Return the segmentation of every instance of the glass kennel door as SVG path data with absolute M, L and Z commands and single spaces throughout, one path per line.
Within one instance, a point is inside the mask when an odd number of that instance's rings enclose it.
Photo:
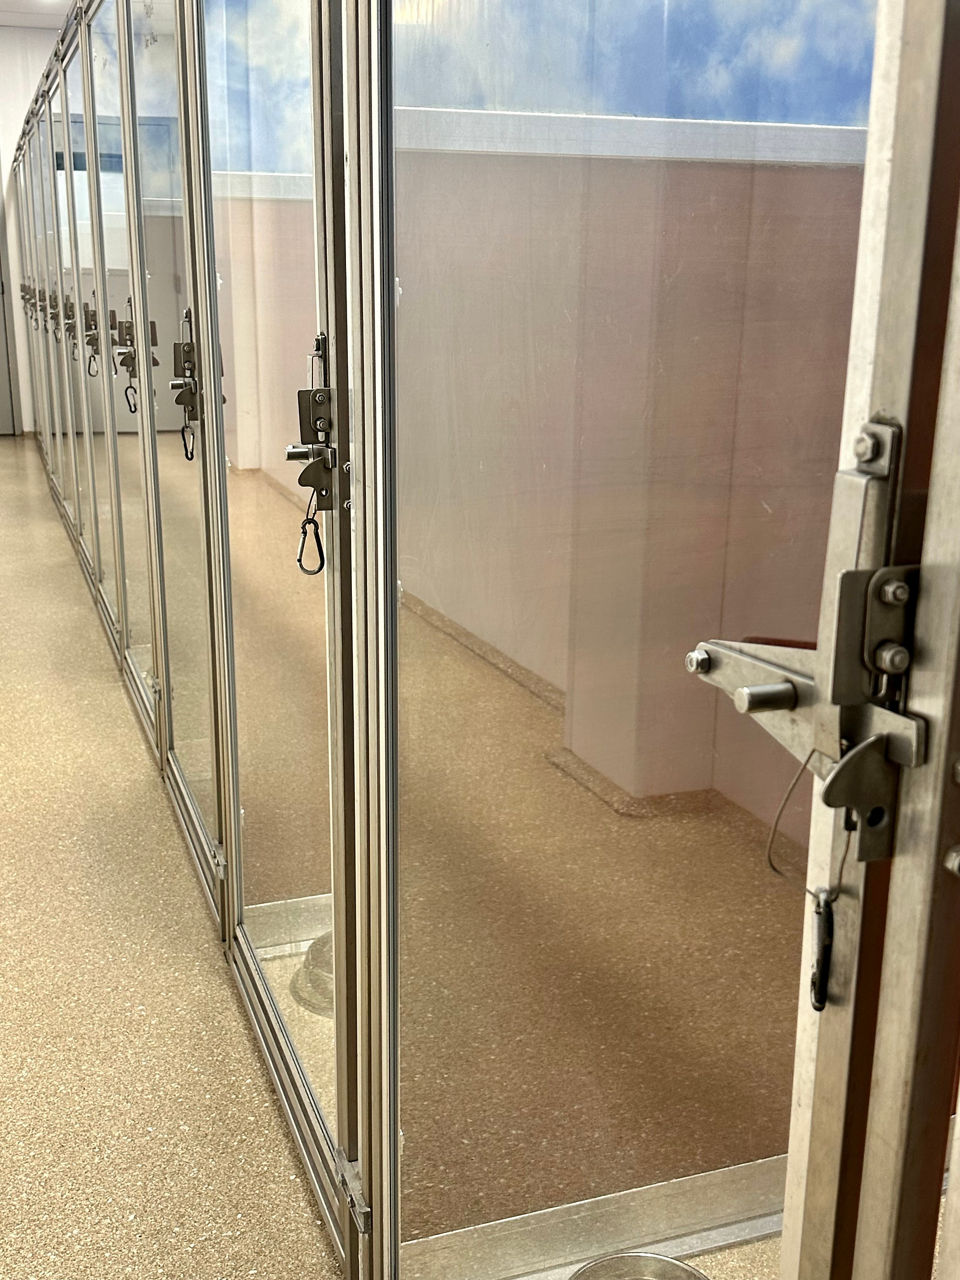
M 511 1276 L 623 1246 L 638 1222 L 653 1222 L 662 1183 L 694 1205 L 732 1203 L 758 1218 L 782 1206 L 801 956 L 810 783 L 787 752 L 683 667 L 695 639 L 714 635 L 814 645 L 842 418 L 875 26 L 870 7 L 815 4 L 784 27 L 755 6 L 585 6 L 395 0 L 392 33 L 397 414 L 399 1078 L 401 1275 Z

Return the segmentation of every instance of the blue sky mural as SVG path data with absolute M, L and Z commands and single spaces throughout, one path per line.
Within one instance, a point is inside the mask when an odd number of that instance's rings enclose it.
M 863 126 L 867 118 L 872 59 L 875 0 L 394 0 L 395 88 L 397 105 L 407 106 Z M 205 0 L 213 166 L 219 170 L 308 174 L 312 166 L 309 5 L 303 0 Z M 168 75 L 140 76 L 141 114 L 160 118 L 174 86 Z M 140 71 L 169 51 L 153 48 L 137 57 Z

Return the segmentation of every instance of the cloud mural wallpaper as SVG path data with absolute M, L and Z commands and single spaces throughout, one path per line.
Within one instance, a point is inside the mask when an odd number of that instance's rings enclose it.
M 875 0 L 396 0 L 394 9 L 395 95 L 397 106 L 851 126 L 866 125 L 872 62 Z M 205 6 L 214 169 L 299 174 L 311 172 L 310 11 L 304 0 L 208 0 Z M 146 114 L 158 117 L 173 111 L 169 78 L 147 77 L 141 93 Z

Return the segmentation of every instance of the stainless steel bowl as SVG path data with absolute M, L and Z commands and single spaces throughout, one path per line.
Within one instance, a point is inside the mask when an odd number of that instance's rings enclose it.
M 572 1276 L 570 1280 L 708 1280 L 702 1273 L 685 1263 L 655 1255 L 642 1253 L 629 1253 L 611 1256 L 594 1261 L 581 1268 Z

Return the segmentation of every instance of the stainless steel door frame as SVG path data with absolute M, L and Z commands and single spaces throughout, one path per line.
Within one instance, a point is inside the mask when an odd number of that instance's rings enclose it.
M 363 1193 L 373 1209 L 372 1233 L 363 1243 L 364 1276 L 382 1280 L 399 1275 L 398 994 L 397 989 L 397 579 L 395 546 L 394 335 L 395 275 L 393 262 L 392 97 L 390 62 L 392 5 L 386 0 L 371 4 L 347 0 L 343 20 L 347 73 L 344 89 L 344 147 L 348 157 L 348 223 L 350 383 L 354 414 L 352 471 L 354 567 L 356 813 L 358 865 L 360 991 L 359 995 L 360 1111 L 362 1118 L 360 1169 Z
M 63 464 L 70 469 L 74 510 L 68 520 L 85 572 L 90 576 L 92 567 L 83 545 L 83 521 L 80 497 L 80 470 L 77 455 L 77 439 L 64 328 L 64 283 L 61 221 L 56 178 L 56 140 L 54 129 L 51 95 L 59 89 L 58 60 L 51 63 L 44 102 L 44 110 L 49 141 L 48 153 L 48 189 L 50 193 L 55 253 L 54 271 L 61 319 L 58 327 L 52 325 L 57 375 L 56 385 L 62 390 L 59 399 L 61 434 L 66 436 L 66 456 Z M 60 337 L 55 334 L 59 326 Z M 62 118 L 62 98 L 60 102 Z
M 100 188 L 100 153 L 89 34 L 90 13 L 84 12 L 79 23 L 79 52 L 83 81 L 83 111 L 85 124 L 95 291 L 96 323 L 100 338 L 102 373 L 100 380 L 101 409 L 104 428 L 111 517 L 110 536 L 112 540 L 117 611 L 115 618 L 101 586 L 100 595 L 109 623 L 108 628 L 121 668 L 128 641 L 126 583 L 114 399 L 111 393 L 109 352 L 110 334 L 103 219 Z
M 359 812 L 365 812 L 361 844 L 369 853 L 366 884 L 369 936 L 363 1025 L 370 1149 L 363 1171 L 377 1213 L 370 1274 L 382 1280 L 398 1275 L 396 781 L 395 564 L 392 533 L 394 484 L 392 363 L 394 279 L 391 256 L 389 4 L 350 4 L 348 48 L 353 77 L 348 87 L 354 211 L 351 269 L 354 286 L 355 400 L 356 551 L 358 570 L 358 650 L 367 664 L 358 671 L 358 720 L 366 734 L 358 746 Z M 956 192 L 930 181 L 939 88 L 945 75 L 960 83 L 952 62 L 941 65 L 944 0 L 880 0 L 868 155 L 841 460 L 851 466 L 855 439 L 873 414 L 895 417 L 913 432 L 907 456 L 920 458 L 932 424 L 915 420 L 920 406 L 911 397 L 918 347 L 932 343 L 935 363 L 938 319 L 933 287 L 936 254 L 923 261 L 928 225 L 943 232 L 934 204 L 956 207 Z M 841 1280 L 840 1258 L 855 1226 L 865 1109 L 860 1091 L 869 1081 L 876 985 L 868 976 L 853 1001 L 850 986 L 860 961 L 862 975 L 878 963 L 889 865 L 850 866 L 833 956 L 838 995 L 818 1018 L 809 1008 L 809 941 L 801 964 L 800 1027 L 784 1242 L 784 1280 Z M 816 789 L 808 885 L 833 883 L 846 844 L 841 826 L 818 800 Z M 831 529 L 825 602 L 838 569 L 885 564 L 882 537 L 854 537 L 838 511 Z M 825 663 L 833 653 L 828 634 L 830 604 L 824 603 L 820 649 Z M 907 529 L 904 519 L 896 552 L 906 555 Z M 811 937 L 812 909 L 808 902 L 805 938 Z
M 21 145 L 18 149 L 15 169 L 17 188 L 17 230 L 23 283 L 33 291 L 31 303 L 26 297 L 23 301 L 27 355 L 30 371 L 30 395 L 33 417 L 32 424 L 24 424 L 25 430 L 34 430 L 42 454 L 46 461 L 46 442 L 38 402 L 40 383 L 35 335 L 37 278 L 33 243 L 29 232 L 30 220 L 27 209 L 27 150 Z
M 83 551 L 82 560 L 92 576 L 92 583 L 98 607 L 102 609 L 100 536 L 92 445 L 92 420 L 90 408 L 90 383 L 86 360 L 82 358 L 82 333 L 73 340 L 78 343 L 80 371 L 80 419 L 85 459 L 77 459 L 78 468 L 83 470 L 88 489 L 88 509 L 91 528 L 87 532 L 86 545 L 81 531 L 80 545 Z M 75 324 L 82 327 L 81 318 L 79 243 L 73 172 L 73 151 L 71 134 L 70 107 L 66 75 L 66 62 L 72 58 L 81 56 L 77 28 L 79 16 L 76 12 L 70 45 L 64 44 L 57 66 L 57 80 L 60 96 L 64 145 L 63 157 L 69 242 L 73 268 Z M 108 625 L 108 635 L 113 633 Z
M 65 457 L 60 407 L 58 358 L 50 318 L 50 291 L 52 272 L 50 261 L 47 227 L 47 207 L 50 197 L 43 161 L 43 131 L 46 127 L 45 90 L 41 89 L 37 97 L 34 134 L 35 147 L 32 168 L 35 186 L 34 197 L 34 210 L 37 220 L 38 258 L 43 281 L 43 291 L 46 299 L 41 322 L 41 342 L 44 358 L 45 386 L 47 398 L 49 431 L 51 440 L 51 473 L 54 479 L 54 494 L 62 508 L 66 500 L 65 471 L 68 461 Z M 73 536 L 71 525 L 67 520 L 68 535 Z
M 817 683 L 825 679 L 836 649 L 835 579 L 841 570 L 918 562 L 945 321 L 941 283 L 952 254 L 957 205 L 956 172 L 943 131 L 950 114 L 949 96 L 960 75 L 954 48 L 944 40 L 944 15 L 957 8 L 935 0 L 880 0 L 862 221 L 841 449 L 841 466 L 850 466 L 863 425 L 877 415 L 904 424 L 904 481 L 892 543 L 880 519 L 861 536 L 847 519 L 836 495 L 830 532 L 818 647 L 823 665 Z M 811 1010 L 808 989 L 814 906 L 808 894 L 783 1242 L 784 1279 L 828 1276 L 843 1280 L 852 1273 L 891 863 L 854 863 L 846 868 L 843 897 L 837 902 L 830 1002 L 820 1015 Z M 807 888 L 836 884 L 847 840 L 841 824 L 818 800 L 820 784 L 815 784 Z M 836 735 L 838 708 L 822 708 L 818 733 Z M 906 771 L 900 789 L 905 798 L 928 770 Z M 893 869 L 900 867 L 906 828 L 897 834 Z
M 318 278 L 318 330 L 329 337 L 331 380 L 338 396 L 337 467 L 333 482 L 334 512 L 325 515 L 327 636 L 331 771 L 337 1063 L 337 1142 L 332 1137 L 270 992 L 243 924 L 242 863 L 234 644 L 224 430 L 218 331 L 218 306 L 206 78 L 204 15 L 201 0 L 180 0 L 183 80 L 187 102 L 189 173 L 197 269 L 196 320 L 202 370 L 204 427 L 202 445 L 207 466 L 207 535 L 209 539 L 215 645 L 214 669 L 220 730 L 219 753 L 223 792 L 223 834 L 225 861 L 223 928 L 230 964 L 262 1047 L 315 1192 L 348 1277 L 359 1277 L 359 1205 L 353 1204 L 353 1165 L 359 1155 L 358 1073 L 356 1043 L 356 975 L 357 923 L 353 789 L 352 639 L 351 511 L 348 499 L 351 439 L 346 374 L 346 263 L 342 248 L 345 216 L 341 119 L 342 56 L 336 15 L 314 11 L 312 38 Z M 288 405 L 292 435 L 296 436 L 297 406 Z
M 125 184 L 133 313 L 137 341 L 141 423 L 141 457 L 146 493 L 151 613 L 153 636 L 157 749 L 163 778 L 174 802 L 174 808 L 195 859 L 212 909 L 218 918 L 224 914 L 224 860 L 219 846 L 212 843 L 194 798 L 173 753 L 173 728 L 170 691 L 171 686 L 157 450 L 154 377 L 152 369 L 141 177 L 141 155 L 138 135 L 131 0 L 117 0 L 118 42 L 125 163 Z M 184 201 L 184 246 L 187 262 L 187 293 L 193 299 L 198 295 L 190 181 L 188 102 L 183 83 L 182 16 L 178 3 L 175 42 L 178 70 L 180 172 Z M 205 549 L 209 583 L 210 541 Z M 216 721 L 211 727 L 215 740 L 220 730 Z M 219 781 L 214 780 L 219 799 Z
M 156 446 L 153 429 L 153 388 L 142 217 L 142 200 L 135 96 L 132 77 L 133 49 L 129 0 L 116 0 L 118 57 L 126 208 L 133 321 L 136 342 L 140 459 L 146 510 L 147 560 L 154 679 L 151 691 L 155 748 L 165 775 L 169 748 L 169 712 L 166 704 L 170 684 L 165 630 L 162 550 L 160 544 L 159 503 Z M 132 677 L 137 688 L 141 684 L 134 671 Z

